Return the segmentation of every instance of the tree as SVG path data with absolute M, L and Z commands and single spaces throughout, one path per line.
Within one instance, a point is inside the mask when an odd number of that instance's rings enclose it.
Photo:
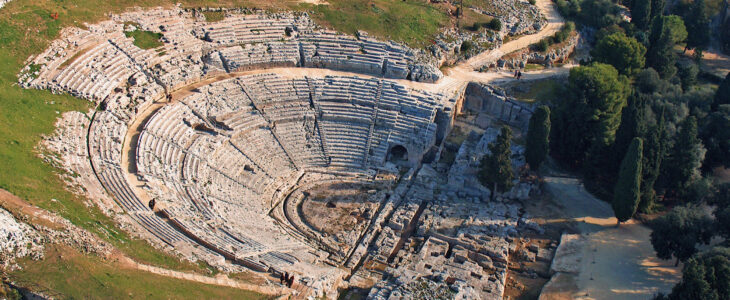
M 684 22 L 680 16 L 674 15 L 670 15 L 665 17 L 665 25 L 669 33 L 671 40 L 674 44 L 677 44 L 685 42 L 688 36 L 688 33 Z
M 551 125 L 550 118 L 550 108 L 544 105 L 537 108 L 536 110 L 530 118 L 526 144 L 525 159 L 532 169 L 538 169 L 541 164 L 547 155 L 549 150 L 549 137 Z
M 711 198 L 710 204 L 716 207 L 713 213 L 716 220 L 716 224 L 717 234 L 726 240 L 730 240 L 730 183 L 724 183 L 718 185 Z
M 687 48 L 695 48 L 703 51 L 709 45 L 710 39 L 710 22 L 704 0 L 694 0 L 689 11 L 684 18 L 687 29 L 687 31 L 693 33 L 687 37 Z
M 708 251 L 690 259 L 685 265 L 683 269 L 683 275 L 681 281 L 673 287 L 672 292 L 667 297 L 672 300 L 694 299 L 701 300 L 709 300 L 730 299 L 730 249 L 723 247 L 714 247 Z
M 644 140 L 642 162 L 641 199 L 637 210 L 644 213 L 649 212 L 654 202 L 655 195 L 654 184 L 659 174 L 659 168 L 664 157 L 666 143 L 664 143 L 665 135 L 663 113 L 656 125 L 649 125 L 653 117 L 650 114 L 646 103 L 649 96 L 641 93 L 636 93 L 628 100 L 628 106 L 623 109 L 621 125 L 616 133 L 616 139 L 609 154 L 612 161 L 621 161 L 626 154 L 630 144 L 635 137 L 640 137 Z M 607 184 L 616 183 L 610 179 L 617 177 L 613 175 L 618 173 L 618 166 L 609 170 L 611 175 L 606 178 Z
M 589 149 L 593 147 L 604 148 L 612 143 L 621 118 L 621 110 L 626 104 L 630 86 L 626 77 L 619 75 L 617 70 L 610 65 L 599 63 L 593 63 L 588 66 L 582 66 L 571 69 L 568 81 L 568 86 L 564 101 L 562 101 L 554 112 L 553 125 L 551 132 L 551 152 L 555 157 L 576 167 L 582 165 Z
M 651 126 L 648 130 L 645 138 L 642 168 L 641 200 L 637 209 L 642 212 L 649 212 L 653 206 L 656 193 L 654 189 L 654 185 L 659 175 L 661 165 L 665 155 L 666 149 L 666 132 L 664 128 L 664 117 L 662 115 L 656 126 Z
M 676 140 L 667 157 L 666 162 L 663 166 L 661 174 L 664 178 L 664 188 L 682 191 L 689 187 L 692 182 L 700 177 L 700 170 L 706 151 L 697 135 L 697 122 L 695 116 L 689 116 L 684 121 L 676 137 Z
M 650 237 L 652 245 L 658 257 L 662 259 L 670 259 L 673 255 L 676 259 L 675 266 L 681 261 L 685 261 L 697 252 L 697 246 L 700 244 L 708 244 L 713 236 L 713 219 L 699 207 L 692 207 L 678 206 L 673 209 L 667 214 L 653 220 L 650 224 L 652 231 Z
M 675 62 L 676 60 L 676 54 L 673 48 L 675 44 L 674 43 L 671 30 L 667 21 L 667 17 L 656 17 L 652 23 L 650 36 L 649 38 L 650 44 L 647 50 L 646 57 L 646 65 L 655 69 L 663 79 L 670 79 L 676 72 Z
M 659 16 L 662 16 L 663 14 L 666 2 L 665 0 L 652 0 L 651 3 L 651 17 L 652 21 L 655 17 Z
M 615 67 L 621 74 L 629 76 L 635 74 L 644 67 L 645 60 L 646 48 L 634 38 L 628 37 L 623 33 L 617 32 L 604 37 L 600 39 L 591 53 L 595 61 L 609 64 Z M 649 0 L 640 0 L 647 2 Z
M 652 15 L 652 0 L 634 0 L 633 5 L 631 9 L 631 23 L 641 30 L 646 30 L 649 25 Z
M 618 224 L 626 221 L 633 217 L 639 204 L 640 196 L 641 175 L 643 148 L 643 140 L 637 137 L 633 139 L 624 159 L 622 160 L 618 177 L 618 181 L 615 187 L 612 205 Z
M 646 110 L 645 101 L 646 96 L 635 92 L 628 100 L 627 106 L 623 108 L 621 116 L 621 122 L 616 132 L 616 137 L 612 147 L 612 160 L 617 162 L 622 160 L 625 155 L 628 148 L 634 138 L 639 137 L 644 138 L 646 134 L 647 130 Z M 618 169 L 618 165 L 612 170 L 617 171 Z
M 726 54 L 730 54 L 730 18 L 727 18 L 720 31 L 722 44 L 721 46 L 723 50 Z
M 730 105 L 724 104 L 718 107 L 715 112 L 713 112 L 706 118 L 707 120 L 700 133 L 701 139 L 707 150 L 704 163 L 704 167 L 707 169 L 719 166 L 730 167 Z
M 490 29 L 495 31 L 499 31 L 502 29 L 502 25 L 501 20 L 497 18 L 493 18 L 488 24 L 488 25 Z
M 463 41 L 460 47 L 460 52 L 467 52 L 472 49 L 474 48 L 474 46 L 473 42 L 469 40 L 464 40 L 466 41 Z
M 716 220 L 717 224 L 718 232 L 721 236 L 727 240 L 730 236 L 730 206 L 725 207 L 719 207 L 714 213 Z
M 512 187 L 512 181 L 514 177 L 512 168 L 511 157 L 511 145 L 512 131 L 508 126 L 503 126 L 495 141 L 488 146 L 490 153 L 486 155 L 481 159 L 479 177 L 481 183 L 487 187 L 495 187 L 502 192 Z M 496 194 L 497 190 L 493 190 L 493 195 Z
M 682 89 L 685 91 L 687 91 L 693 86 L 697 83 L 697 77 L 699 73 L 699 68 L 696 63 L 692 60 L 684 58 L 678 61 L 677 66 L 678 71 L 677 74 L 680 78 Z
M 660 75 L 652 68 L 648 68 L 639 72 L 635 77 L 635 82 L 634 86 L 639 93 L 646 94 L 650 95 L 658 92 L 662 92 L 666 89 L 667 83 L 661 79 Z
M 726 104 L 730 104 L 730 72 L 729 72 L 719 86 L 716 92 L 712 106 L 712 111 L 716 111 L 720 105 Z

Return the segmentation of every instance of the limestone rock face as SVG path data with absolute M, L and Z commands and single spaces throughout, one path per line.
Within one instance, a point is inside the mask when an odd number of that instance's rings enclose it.
M 12 0 L 0 0 L 0 8 L 4 7 L 7 3 L 8 3 Z
M 35 259 L 39 259 L 43 257 L 42 237 L 32 228 L 24 223 L 18 221 L 8 212 L 0 208 L 0 265 L 6 269 L 14 269 L 18 267 L 14 262 L 18 258 L 29 256 Z
M 410 79 L 414 81 L 432 83 L 437 81 L 443 77 L 443 73 L 439 69 L 432 65 L 424 65 L 417 64 L 415 65 L 410 65 L 409 67 L 410 75 Z
M 527 48 L 517 52 L 506 55 L 498 60 L 495 64 L 494 64 L 489 67 L 500 69 L 524 69 L 528 63 L 535 64 L 539 64 L 548 67 L 552 66 L 557 63 L 563 63 L 567 61 L 577 46 L 580 40 L 580 35 L 575 35 L 568 40 L 561 46 L 549 50 L 543 53 L 531 51 Z

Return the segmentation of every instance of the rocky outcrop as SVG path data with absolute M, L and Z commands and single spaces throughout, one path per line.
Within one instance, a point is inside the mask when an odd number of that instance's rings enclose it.
M 16 259 L 24 257 L 30 257 L 34 259 L 39 259 L 43 258 L 43 238 L 36 230 L 24 223 L 18 221 L 8 212 L 0 207 L 0 269 L 12 270 L 20 267 L 15 264 Z
M 532 105 L 520 102 L 511 97 L 508 97 L 503 91 L 491 86 L 472 82 L 468 84 L 465 93 L 465 101 L 462 110 L 467 110 L 492 119 L 496 119 L 505 122 L 510 125 L 525 130 L 529 121 L 529 119 L 533 111 Z M 477 117 L 478 123 L 481 118 Z M 483 124 L 476 124 L 481 126 Z
M 8 3 L 12 0 L 0 0 L 0 9 L 4 7 L 7 3 Z
M 580 35 L 574 35 L 567 41 L 561 44 L 560 46 L 549 49 L 544 52 L 530 51 L 528 47 L 518 52 L 509 54 L 499 59 L 496 63 L 492 64 L 489 68 L 504 69 L 524 69 L 528 63 L 544 65 L 544 66 L 549 67 L 553 66 L 554 64 L 567 62 L 577 45 L 580 38 Z

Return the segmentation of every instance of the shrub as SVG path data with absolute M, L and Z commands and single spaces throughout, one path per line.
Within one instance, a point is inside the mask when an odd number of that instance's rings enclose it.
M 469 40 L 465 40 L 467 41 L 463 41 L 460 47 L 460 51 L 463 52 L 467 52 L 473 48 L 474 46 L 473 42 Z
M 550 38 L 546 38 L 541 40 L 537 43 L 535 44 L 533 44 L 533 48 L 535 51 L 542 52 L 547 51 L 548 48 L 550 44 L 548 40 Z
M 499 31 L 502 29 L 502 25 L 501 21 L 497 18 L 495 18 L 491 20 L 488 25 L 489 28 L 495 31 Z

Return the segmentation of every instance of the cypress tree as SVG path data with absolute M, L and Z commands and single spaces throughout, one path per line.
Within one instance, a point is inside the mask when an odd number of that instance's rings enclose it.
M 650 211 L 654 203 L 656 193 L 654 189 L 654 185 L 659 175 L 660 168 L 665 155 L 666 142 L 665 144 L 666 135 L 664 127 L 664 119 L 663 114 L 656 126 L 652 126 L 648 131 L 645 138 L 643 157 L 642 170 L 641 199 L 639 205 L 638 210 L 645 213 Z
M 707 169 L 711 169 L 718 166 L 730 167 L 730 105 L 724 104 L 718 107 L 716 111 L 705 117 L 705 123 L 700 132 L 700 136 L 707 151 L 705 157 L 703 164 L 703 168 Z
M 661 176 L 664 177 L 663 184 L 665 188 L 680 191 L 684 191 L 692 182 L 700 177 L 699 171 L 705 156 L 706 151 L 698 136 L 698 127 L 696 117 L 690 116 L 684 120 L 680 129 L 677 134 L 675 143 L 668 155 L 666 161 L 662 166 Z
M 504 126 L 494 142 L 488 145 L 490 153 L 484 156 L 481 161 L 481 166 L 479 176 L 480 182 L 485 186 L 490 188 L 495 187 L 500 191 L 505 191 L 512 187 L 512 181 L 514 177 L 511 162 L 511 144 L 512 132 L 509 127 Z M 494 190 L 493 195 L 498 191 Z
M 665 5 L 666 4 L 665 0 L 651 0 L 651 20 L 658 16 L 662 16 L 664 11 Z
M 544 160 L 548 153 L 549 145 L 549 137 L 551 124 L 550 119 L 550 109 L 544 105 L 537 108 L 537 109 L 530 118 L 526 144 L 525 159 L 532 169 L 538 169 L 541 164 Z
M 676 54 L 673 49 L 674 45 L 671 31 L 667 23 L 666 25 L 667 17 L 662 16 L 654 19 L 652 23 L 650 37 L 649 36 L 650 44 L 646 54 L 646 66 L 654 68 L 660 75 L 664 79 L 668 79 L 675 75 L 677 70 L 675 66 L 676 58 Z
M 618 224 L 627 221 L 633 216 L 637 209 L 640 198 L 641 175 L 643 151 L 643 140 L 640 138 L 634 138 L 621 164 L 617 183 L 614 190 L 614 195 L 612 205 Z
M 651 20 L 652 8 L 652 0 L 635 0 L 631 9 L 631 14 L 632 16 L 631 23 L 635 24 L 638 28 L 642 30 L 646 30 L 649 25 Z
M 713 111 L 717 111 L 720 105 L 726 104 L 730 104 L 730 71 L 725 78 L 719 86 L 717 90 L 713 101 L 712 108 Z
M 612 161 L 621 161 L 625 155 L 628 148 L 634 137 L 639 137 L 644 138 L 647 132 L 646 123 L 646 109 L 645 104 L 647 96 L 635 93 L 628 99 L 628 104 L 622 111 L 621 122 L 616 133 L 616 138 L 612 148 Z M 615 165 L 614 172 L 618 170 L 618 166 Z
M 689 12 L 685 17 L 685 22 L 688 32 L 692 33 L 687 37 L 687 47 L 703 50 L 709 45 L 710 39 L 710 21 L 706 9 L 704 0 L 694 0 Z

